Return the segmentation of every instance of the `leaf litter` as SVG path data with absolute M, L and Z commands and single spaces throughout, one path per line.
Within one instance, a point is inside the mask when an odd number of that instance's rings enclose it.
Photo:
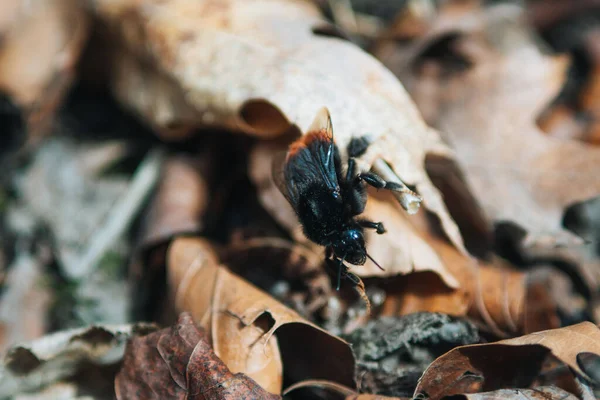
M 93 1 L 85 8 L 65 0 L 33 5 L 15 0 L 0 6 L 0 125 L 5 133 L 0 161 L 6 172 L 0 181 L 0 345 L 7 349 L 0 377 L 0 398 L 47 398 L 374 399 L 500 398 L 591 399 L 600 382 L 598 336 L 598 317 L 598 181 L 595 170 L 598 136 L 598 22 L 592 2 L 529 1 L 519 6 L 472 0 L 387 2 L 262 0 Z M 324 249 L 303 237 L 297 217 L 272 181 L 272 160 L 309 127 L 322 106 L 331 114 L 335 140 L 346 165 L 346 146 L 353 137 L 370 136 L 371 146 L 357 161 L 360 171 L 370 170 L 404 188 L 396 193 L 369 189 L 365 217 L 385 223 L 386 234 L 366 233 L 367 247 L 384 271 L 370 263 L 351 267 L 356 286 L 345 280 L 339 292 L 324 263 Z M 137 323 L 154 320 L 166 328 Z

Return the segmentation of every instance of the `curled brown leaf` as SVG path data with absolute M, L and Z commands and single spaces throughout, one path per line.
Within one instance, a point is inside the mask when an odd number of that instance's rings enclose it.
M 209 340 L 217 354 L 233 372 L 242 372 L 254 379 L 263 387 L 273 393 L 280 393 L 282 384 L 282 368 L 293 382 L 308 378 L 327 379 L 353 387 L 354 359 L 347 343 L 312 324 L 268 295 L 220 265 L 211 245 L 204 240 L 196 238 L 178 238 L 170 246 L 168 257 L 168 274 L 171 291 L 177 310 L 187 310 L 207 331 Z
M 537 332 L 524 336 L 492 343 L 457 347 L 434 361 L 424 373 L 414 394 L 425 393 L 433 400 L 454 394 L 475 393 L 499 389 L 509 386 L 516 387 L 528 387 L 537 376 L 544 360 L 551 354 L 567 365 L 577 374 L 587 379 L 591 379 L 578 365 L 578 355 L 584 353 L 600 354 L 600 330 L 593 323 L 586 322 L 562 328 Z

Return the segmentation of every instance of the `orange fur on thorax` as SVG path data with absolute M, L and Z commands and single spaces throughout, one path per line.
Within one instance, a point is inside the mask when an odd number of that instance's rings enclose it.
M 328 133 L 326 129 L 322 129 L 318 131 L 312 131 L 301 137 L 292 143 L 289 148 L 287 156 L 288 160 L 298 154 L 302 150 L 309 146 L 312 143 L 316 141 L 322 141 L 329 142 L 332 140 Z

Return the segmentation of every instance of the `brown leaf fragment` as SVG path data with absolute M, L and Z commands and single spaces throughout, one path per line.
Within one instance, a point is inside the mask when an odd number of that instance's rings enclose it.
M 4 0 L 0 6 L 0 91 L 8 95 L 24 112 L 30 134 L 32 139 L 48 131 L 50 120 L 74 80 L 75 68 L 88 35 L 89 19 L 82 3 L 76 0 L 51 0 L 31 3 L 25 0 Z
M 143 231 L 143 235 L 139 240 L 146 246 L 152 245 L 170 239 L 173 235 L 187 233 L 198 233 L 201 228 L 201 218 L 208 207 L 208 183 L 205 177 L 210 164 L 206 157 L 194 157 L 183 155 L 173 155 L 166 160 L 162 170 L 160 182 L 150 208 L 145 216 L 145 227 Z
M 569 367 L 577 374 L 587 379 L 591 379 L 579 366 L 577 360 L 579 354 L 586 353 L 600 354 L 600 332 L 597 326 L 587 321 L 579 324 L 562 328 L 537 332 L 524 336 L 492 343 L 457 347 L 434 361 L 424 373 L 414 394 L 426 394 L 433 400 L 455 394 L 476 393 L 510 387 L 526 387 L 531 384 L 539 372 L 543 362 L 550 353 Z
M 210 400 L 235 400 L 245 398 L 261 400 L 274 400 L 282 397 L 267 392 L 250 378 L 241 373 L 233 374 L 215 354 L 206 339 L 204 330 L 195 325 L 189 313 L 182 313 L 175 326 L 140 337 L 134 337 L 127 347 L 122 368 L 115 380 L 115 391 L 118 399 L 187 399 Z
M 437 114 L 431 118 L 445 140 L 450 144 L 470 186 L 489 218 L 495 221 L 511 221 L 525 228 L 528 232 L 527 243 L 560 243 L 581 241 L 561 226 L 564 209 L 571 204 L 597 196 L 600 192 L 600 179 L 595 168 L 600 162 L 600 149 L 581 142 L 561 140 L 544 135 L 536 124 L 537 116 L 558 93 L 564 82 L 568 58 L 545 55 L 537 46 L 533 36 L 523 23 L 522 9 L 514 5 L 499 5 L 488 7 L 479 12 L 439 19 L 427 34 L 402 53 L 402 59 L 396 70 L 416 99 L 420 97 L 417 92 L 420 76 L 430 64 L 439 70 L 435 78 L 439 102 L 436 104 Z M 466 60 L 466 65 L 458 70 L 448 71 L 442 56 Z M 435 46 L 437 57 L 426 52 Z
M 110 33 L 115 52 L 111 65 L 111 88 L 121 102 L 144 117 L 166 138 L 172 138 L 172 131 L 189 133 L 198 126 L 218 126 L 262 137 L 276 137 L 290 131 L 306 133 L 318 110 L 327 106 L 332 117 L 336 142 L 344 152 L 351 138 L 370 135 L 373 142 L 361 162 L 361 169 L 369 169 L 378 159 L 386 161 L 403 182 L 416 188 L 416 192 L 424 198 L 425 206 L 438 215 L 454 244 L 463 250 L 462 240 L 456 226 L 448 214 L 440 194 L 428 179 L 423 166 L 426 153 L 446 150 L 438 135 L 424 124 L 416 108 L 396 78 L 371 56 L 342 39 L 319 34 L 318 28 L 324 21 L 315 5 L 310 2 L 279 0 L 228 0 L 219 2 L 180 0 L 166 2 L 123 0 L 116 1 L 98 0 L 93 3 L 93 11 Z M 254 181 L 270 180 L 270 165 L 251 175 Z M 238 60 L 249 68 L 233 67 Z M 278 211 L 268 208 L 274 215 Z
M 354 360 L 353 355 L 347 343 L 312 324 L 293 311 L 219 264 L 211 244 L 199 238 L 178 238 L 171 245 L 168 254 L 168 277 L 175 306 L 178 310 L 188 310 L 197 322 L 206 329 L 208 339 L 217 355 L 233 373 L 242 372 L 252 378 L 271 393 L 280 393 L 283 367 L 292 383 L 304 379 L 326 379 L 353 387 Z
M 505 399 L 510 400 L 577 400 L 576 396 L 559 388 L 550 386 L 548 387 L 540 387 L 533 389 L 503 389 L 491 392 L 453 396 L 452 399 L 457 400 L 463 399 L 468 400 L 501 400 Z

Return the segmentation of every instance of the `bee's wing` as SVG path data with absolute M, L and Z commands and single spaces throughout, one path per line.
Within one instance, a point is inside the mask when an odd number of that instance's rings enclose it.
M 338 172 L 336 167 L 339 162 L 339 153 L 334 141 L 332 124 L 329 112 L 325 106 L 319 110 L 307 133 L 292 144 L 289 149 L 285 168 L 286 172 L 286 176 L 295 178 L 296 182 L 300 185 L 307 183 L 322 182 L 332 192 L 339 192 Z
M 288 182 L 285 177 L 285 173 L 287 152 L 283 151 L 275 155 L 272 161 L 272 178 L 275 184 L 282 194 L 283 194 L 293 207 L 295 207 L 298 199 L 297 186 L 292 184 L 294 182 Z
M 333 138 L 331 119 L 327 108 L 322 108 L 318 113 L 308 132 L 290 145 L 287 153 L 279 154 L 274 158 L 272 169 L 273 179 L 277 186 L 295 209 L 301 196 L 311 185 L 321 184 L 327 187 L 332 193 L 340 191 L 336 167 L 336 157 L 339 164 L 339 154 Z

